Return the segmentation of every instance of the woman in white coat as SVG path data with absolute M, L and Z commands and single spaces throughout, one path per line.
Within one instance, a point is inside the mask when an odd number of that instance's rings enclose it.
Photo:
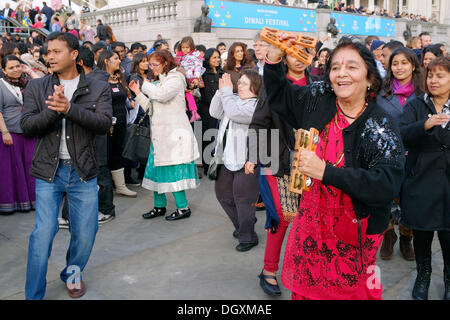
M 200 157 L 196 140 L 185 111 L 186 106 L 185 97 L 186 80 L 184 74 L 180 72 L 171 54 L 165 50 L 152 53 L 149 57 L 150 66 L 153 76 L 158 82 L 151 83 L 145 80 L 140 90 L 139 84 L 131 80 L 129 87 L 136 95 L 136 102 L 145 110 L 151 107 L 151 129 L 152 137 L 150 153 L 142 185 L 143 188 L 154 191 L 154 208 L 142 216 L 147 219 L 165 215 L 167 202 L 165 193 L 172 192 L 178 209 L 165 218 L 168 220 L 177 220 L 189 217 L 191 213 L 184 190 L 198 187 L 199 183 L 198 175 L 194 160 Z

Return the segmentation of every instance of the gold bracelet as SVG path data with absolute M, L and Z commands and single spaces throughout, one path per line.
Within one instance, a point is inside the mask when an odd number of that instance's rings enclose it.
M 277 64 L 281 62 L 282 60 L 282 58 L 279 58 L 281 59 L 277 62 L 274 62 L 268 58 L 268 54 L 266 54 L 265 58 L 265 62 L 269 64 Z

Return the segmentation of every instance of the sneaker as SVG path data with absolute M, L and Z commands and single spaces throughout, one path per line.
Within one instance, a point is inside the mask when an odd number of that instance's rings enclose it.
M 114 219 L 116 217 L 112 215 L 104 215 L 104 214 L 99 212 L 98 217 L 98 223 L 99 225 L 104 224 Z
M 63 218 L 58 218 L 58 224 L 60 229 L 68 229 L 69 227 L 69 220 L 67 220 Z

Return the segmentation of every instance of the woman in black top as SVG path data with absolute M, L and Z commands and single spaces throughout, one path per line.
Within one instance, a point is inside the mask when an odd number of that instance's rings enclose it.
M 202 135 L 203 137 L 208 129 L 213 129 L 217 127 L 217 119 L 211 117 L 209 110 L 211 101 L 217 90 L 219 85 L 219 80 L 222 76 L 224 72 L 221 68 L 221 60 L 219 51 L 214 48 L 209 48 L 205 53 L 203 66 L 207 69 L 206 70 L 202 77 L 204 83 L 204 87 L 200 88 L 201 98 L 198 111 L 202 121 Z M 202 153 L 210 142 L 214 140 L 215 137 L 211 137 L 211 141 L 204 141 L 202 138 Z M 208 170 L 209 164 L 206 162 L 204 157 L 202 157 L 204 173 L 206 175 Z
M 116 188 L 116 193 L 126 196 L 132 197 L 136 197 L 137 193 L 128 189 L 125 184 L 124 169 L 124 161 L 122 155 L 127 124 L 127 118 L 126 99 L 131 97 L 124 79 L 123 73 L 121 72 L 120 61 L 119 57 L 116 53 L 109 50 L 105 50 L 99 56 L 97 64 L 98 68 L 109 73 L 109 84 L 111 88 L 113 116 L 113 125 L 111 134 L 108 137 L 108 163 Z
M 406 166 L 406 177 L 402 187 L 401 196 L 401 206 L 402 210 L 401 223 L 412 229 L 414 236 L 413 240 L 417 269 L 417 276 L 412 295 L 416 299 L 427 300 L 431 276 L 431 249 L 434 232 L 438 231 L 444 262 L 445 300 L 450 300 L 450 123 L 450 60 L 445 57 L 439 57 L 429 63 L 426 69 L 425 94 L 410 101 L 405 107 L 400 123 L 400 129 L 404 144 L 408 151 Z
M 293 294 L 293 299 L 381 299 L 382 287 L 378 280 L 374 286 L 367 286 L 368 278 L 377 279 L 370 267 L 375 265 L 378 249 L 389 220 L 391 203 L 398 192 L 403 178 L 405 157 L 399 130 L 392 118 L 374 102 L 382 84 L 373 56 L 363 44 L 343 41 L 334 50 L 327 64 L 326 81 L 303 87 L 290 84 L 286 78 L 281 62 L 283 54 L 278 48 L 270 47 L 264 68 L 264 83 L 268 97 L 268 105 L 293 127 L 308 130 L 313 127 L 318 130 L 320 139 L 316 152 L 304 150 L 300 153 L 298 170 L 312 179 L 311 190 L 302 192 L 299 212 L 293 223 L 286 247 L 281 281 Z M 284 34 L 280 40 L 287 40 L 287 46 L 291 45 L 294 38 Z
M 144 53 L 140 52 L 134 55 L 133 58 L 131 68 L 130 75 L 128 79 L 128 84 L 132 81 L 139 83 L 140 90 L 145 80 L 150 80 L 151 71 L 149 67 L 150 64 L 148 60 L 148 56 Z M 136 185 L 140 185 L 139 181 L 134 180 L 131 175 L 131 164 L 125 167 L 125 176 L 126 184 Z M 138 173 L 138 180 L 142 180 L 144 176 L 146 164 L 139 164 Z M 146 114 L 140 106 L 137 111 L 137 115 L 134 123 L 137 124 Z M 143 126 L 148 127 L 150 126 L 149 119 L 147 115 L 143 122 Z M 136 95 L 130 89 L 131 97 L 135 100 Z

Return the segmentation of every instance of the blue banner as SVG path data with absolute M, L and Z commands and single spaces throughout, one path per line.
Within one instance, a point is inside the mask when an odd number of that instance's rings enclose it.
M 346 34 L 359 35 L 363 35 L 367 36 L 372 35 L 384 37 L 395 37 L 396 31 L 396 25 L 395 20 L 391 19 L 382 18 L 377 16 L 360 16 L 352 14 L 347 14 L 331 13 L 330 18 L 334 17 L 336 20 L 335 24 L 341 34 Z
M 205 0 L 205 4 L 209 6 L 209 16 L 212 20 L 212 27 L 219 28 L 261 29 L 264 27 L 271 27 L 281 30 L 299 32 L 316 32 L 317 28 L 316 23 L 316 12 L 313 10 L 309 10 L 276 6 L 254 4 L 250 4 L 241 2 L 219 1 L 215 0 Z

